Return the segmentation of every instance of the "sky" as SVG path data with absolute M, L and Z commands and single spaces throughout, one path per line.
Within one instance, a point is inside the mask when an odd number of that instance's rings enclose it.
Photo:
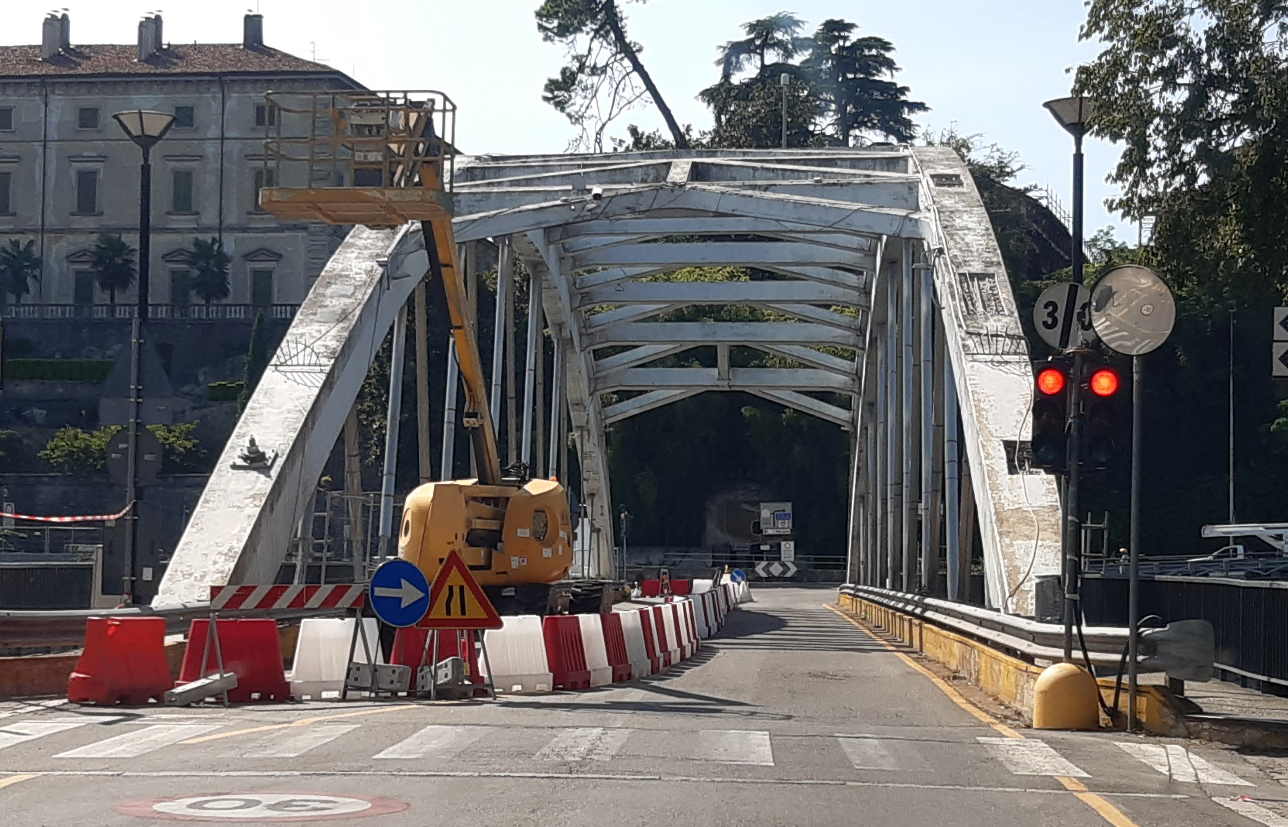
M 901 82 L 910 88 L 910 97 L 931 106 L 917 121 L 938 131 L 950 126 L 1016 152 L 1027 167 L 1018 182 L 1049 188 L 1066 207 L 1070 204 L 1072 140 L 1040 104 L 1069 93 L 1073 68 L 1094 58 L 1098 46 L 1077 40 L 1085 12 L 1082 0 L 809 0 L 652 0 L 622 3 L 630 36 L 644 47 L 642 59 L 680 123 L 709 129 L 711 115 L 694 96 L 717 79 L 716 46 L 741 36 L 741 23 L 784 10 L 798 14 L 811 32 L 824 18 L 842 17 L 860 25 L 860 33 L 883 37 L 895 44 Z M 577 131 L 541 98 L 543 83 L 564 63 L 561 46 L 542 42 L 532 15 L 540 0 L 380 0 L 365 17 L 354 12 L 365 4 L 336 0 L 212 0 L 139 3 L 132 0 L 63 0 L 70 15 L 72 43 L 134 43 L 141 15 L 160 9 L 169 42 L 241 42 L 242 14 L 256 9 L 265 15 L 265 40 L 270 46 L 330 64 L 373 89 L 438 89 L 458 102 L 458 145 L 469 154 L 561 153 Z M 1086 233 L 1115 224 L 1119 238 L 1135 242 L 1136 230 L 1108 212 L 1103 203 L 1117 192 L 1105 179 L 1118 161 L 1118 147 L 1088 138 Z M 6 0 L 5 26 L 0 27 L 0 45 L 39 43 L 42 16 L 54 5 L 33 0 Z M 610 134 L 625 135 L 625 124 L 632 121 L 648 129 L 664 127 L 654 108 L 630 111 Z

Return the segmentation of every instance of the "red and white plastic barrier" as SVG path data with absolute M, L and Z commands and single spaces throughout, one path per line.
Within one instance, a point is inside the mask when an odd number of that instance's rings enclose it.
M 265 585 L 211 586 L 210 611 L 252 610 L 299 610 L 349 608 L 363 607 L 365 600 L 366 586 L 361 584 L 340 584 L 336 585 Z

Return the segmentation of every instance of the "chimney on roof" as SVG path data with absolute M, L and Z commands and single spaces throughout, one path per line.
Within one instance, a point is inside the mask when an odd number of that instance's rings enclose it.
M 138 31 L 138 61 L 146 62 L 157 56 L 162 48 L 162 20 L 160 14 L 154 14 L 144 18 L 140 21 Z
M 244 16 L 244 28 L 243 47 L 247 49 L 259 49 L 264 47 L 263 24 L 263 14 L 249 13 Z
M 42 26 L 42 39 L 41 56 L 43 60 L 48 60 L 58 55 L 61 51 L 70 49 L 70 41 L 69 32 L 70 26 L 68 14 L 57 15 L 51 12 L 44 20 Z

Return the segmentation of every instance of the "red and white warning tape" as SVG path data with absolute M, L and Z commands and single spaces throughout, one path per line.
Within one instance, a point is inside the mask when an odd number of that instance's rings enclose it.
M 130 510 L 130 506 L 126 506 L 122 511 L 113 515 L 87 515 L 65 516 L 41 516 L 18 514 L 0 513 L 0 517 L 6 519 L 53 523 L 70 523 L 121 520 Z
M 365 603 L 366 586 L 353 584 L 333 585 L 267 585 L 211 586 L 210 607 L 212 611 L 228 610 L 357 608 Z

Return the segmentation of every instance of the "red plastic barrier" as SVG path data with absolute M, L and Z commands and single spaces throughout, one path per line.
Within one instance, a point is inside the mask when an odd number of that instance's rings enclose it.
M 663 668 L 663 659 L 660 653 L 656 635 L 654 629 L 654 616 L 650 608 L 644 608 L 639 610 L 647 654 L 650 660 L 653 674 L 658 674 Z
M 677 596 L 687 596 L 691 594 L 692 580 L 674 579 L 671 582 L 671 589 L 673 594 Z
M 664 668 L 670 667 L 680 659 L 678 642 L 670 638 L 667 632 L 667 628 L 663 618 L 664 606 L 653 606 L 650 610 L 653 615 L 653 625 L 660 648 L 659 655 L 662 659 Z
M 661 579 L 654 579 L 652 580 L 643 580 L 640 585 L 641 591 L 643 597 L 659 597 L 661 593 Z
M 694 649 L 693 641 L 696 636 L 692 633 L 688 624 L 688 617 L 681 607 L 685 603 L 692 603 L 689 601 L 671 603 L 667 608 L 672 612 L 678 639 L 677 643 L 680 650 L 680 659 L 685 660 L 692 656 Z
M 632 670 L 620 615 L 617 611 L 600 614 L 608 659 L 613 672 L 612 679 L 613 683 L 632 680 Z
M 586 689 L 590 687 L 591 673 L 586 662 L 585 650 L 578 617 L 574 615 L 554 615 L 543 618 L 543 631 L 549 667 L 553 677 L 553 689 Z
M 478 662 L 477 648 L 466 632 L 445 630 L 439 632 L 436 658 L 430 658 L 426 665 L 432 665 L 451 657 L 462 657 L 466 665 L 468 682 L 481 685 L 484 681 Z M 417 673 L 424 655 L 430 630 L 408 627 L 396 629 L 394 644 L 390 654 L 390 664 L 409 666 L 412 670 L 411 689 L 418 690 Z
M 165 619 L 157 617 L 136 618 L 91 618 L 87 621 L 85 647 L 68 682 L 68 700 L 72 702 L 111 705 L 118 703 L 133 705 L 146 704 L 151 698 L 161 701 L 166 691 L 174 686 L 164 648 Z
M 224 670 L 237 674 L 237 687 L 228 692 L 229 702 L 239 703 L 277 701 L 282 702 L 290 699 L 290 688 L 285 678 L 280 642 L 276 621 L 269 619 L 219 619 L 217 623 Z M 191 624 L 179 680 L 180 685 L 219 671 L 213 640 L 207 651 L 206 644 L 209 619 L 194 619 Z M 206 654 L 204 670 L 201 663 L 203 650 Z

